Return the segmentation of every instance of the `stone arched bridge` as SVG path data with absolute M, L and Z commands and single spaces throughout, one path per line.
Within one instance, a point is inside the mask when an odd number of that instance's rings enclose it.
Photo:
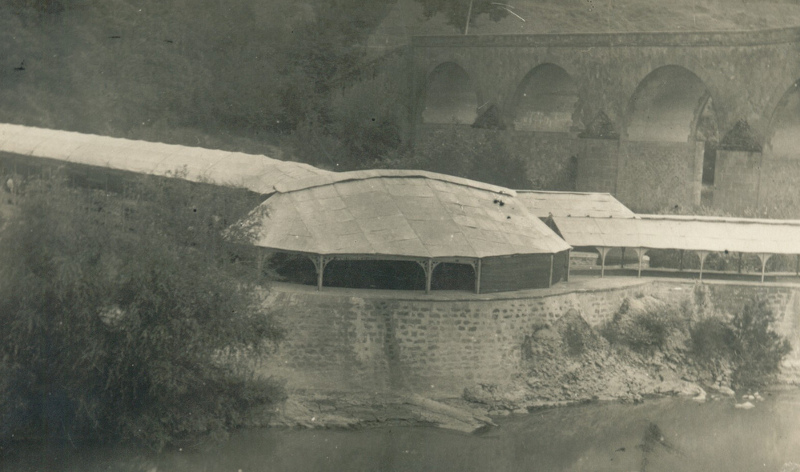
M 800 28 L 743 32 L 463 36 L 419 36 L 412 39 L 414 111 L 418 134 L 437 127 L 473 124 L 506 127 L 530 153 L 530 158 L 562 161 L 577 158 L 576 190 L 611 192 L 636 210 L 647 211 L 667 206 L 705 204 L 740 213 L 759 208 L 779 217 L 800 212 L 800 199 L 794 190 L 800 181 L 800 94 L 796 88 L 800 79 Z

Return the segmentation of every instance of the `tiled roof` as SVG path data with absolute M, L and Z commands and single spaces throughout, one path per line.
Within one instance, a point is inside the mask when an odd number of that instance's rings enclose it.
M 515 191 L 463 179 L 421 171 L 375 171 L 339 173 L 277 186 L 278 192 L 261 204 L 241 225 L 252 230 L 254 245 L 280 250 L 327 255 L 376 255 L 418 258 L 476 258 L 517 254 L 554 253 L 566 250 L 570 247 L 514 197 Z
M 525 204 L 532 213 L 541 218 L 550 216 L 557 217 L 567 217 L 634 218 L 635 214 L 611 195 L 607 193 L 562 192 L 517 190 L 517 199 Z
M 800 254 L 800 222 L 785 220 L 766 220 L 738 218 L 688 217 L 661 215 L 637 215 L 637 219 L 555 217 L 554 221 L 565 240 L 573 246 L 618 247 L 637 247 L 655 249 L 673 249 L 773 254 Z
M 149 142 L 0 123 L 0 151 L 14 154 L 53 159 L 61 161 L 153 175 L 163 175 L 185 171 L 187 180 L 198 181 L 245 188 L 258 193 L 268 194 L 274 192 L 274 186 L 280 183 L 330 173 L 306 164 L 282 161 L 259 155 Z

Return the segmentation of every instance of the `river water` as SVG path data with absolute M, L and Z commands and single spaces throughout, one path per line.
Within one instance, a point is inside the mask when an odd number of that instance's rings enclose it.
M 174 451 L 151 455 L 116 449 L 81 451 L 36 448 L 19 452 L 17 458 L 3 465 L 4 471 L 200 471 L 572 471 L 780 471 L 786 462 L 800 463 L 800 391 L 790 391 L 770 394 L 752 410 L 735 409 L 733 401 L 714 401 L 702 404 L 676 398 L 654 399 L 638 405 L 608 404 L 601 403 L 542 410 L 527 415 L 502 418 L 498 426 L 480 434 L 470 435 L 432 428 L 392 426 L 351 431 L 323 430 L 251 430 L 234 433 L 227 441 L 190 450 Z

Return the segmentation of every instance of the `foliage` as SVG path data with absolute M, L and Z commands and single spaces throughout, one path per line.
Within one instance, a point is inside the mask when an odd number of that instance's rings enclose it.
M 775 315 L 763 299 L 747 303 L 740 312 L 736 313 L 731 323 L 734 336 L 734 342 L 732 346 L 733 361 L 735 366 L 733 381 L 735 385 L 746 387 L 756 387 L 765 384 L 773 374 L 778 372 L 781 360 L 792 350 L 789 341 L 783 338 L 773 331 L 771 327 L 775 320 Z
M 493 130 L 483 130 L 449 125 L 437 129 L 416 144 L 413 155 L 378 164 L 388 167 L 406 169 L 420 169 L 462 177 L 512 188 L 530 188 L 532 184 L 528 178 L 528 164 L 525 157 L 514 153 L 514 147 L 508 134 Z
M 459 28 L 464 32 L 466 24 L 473 25 L 477 17 L 481 15 L 488 15 L 493 21 L 498 21 L 506 17 L 509 13 L 505 6 L 489 0 L 415 0 L 422 4 L 425 17 L 430 18 L 440 13 L 444 14 L 447 19 L 448 23 Z
M 771 326 L 775 320 L 775 316 L 764 300 L 752 300 L 745 305 L 731 319 L 707 318 L 697 322 L 690 329 L 692 355 L 702 364 L 715 369 L 723 363 L 728 362 L 733 366 L 733 384 L 738 388 L 755 388 L 766 384 L 779 369 L 780 362 L 791 350 L 791 344 L 772 330 Z
M 761 140 L 754 132 L 746 120 L 739 120 L 729 132 L 725 134 L 719 144 L 719 149 L 752 152 L 761 152 L 762 148 L 761 144 Z
M 631 300 L 627 298 L 611 321 L 602 326 L 601 333 L 610 343 L 627 346 L 634 351 L 645 354 L 649 354 L 665 347 L 670 336 L 674 331 L 683 329 L 685 316 L 676 308 L 665 306 L 646 306 L 644 310 L 631 310 Z
M 690 350 L 694 358 L 702 365 L 711 370 L 715 380 L 719 377 L 722 366 L 728 362 L 732 354 L 732 347 L 735 341 L 735 336 L 730 324 L 719 318 L 709 317 L 701 320 L 693 324 L 690 329 Z
M 276 399 L 281 390 L 269 381 L 258 381 L 230 356 L 237 353 L 263 353 L 267 342 L 281 335 L 269 314 L 256 309 L 255 291 L 241 274 L 235 275 L 221 233 L 243 210 L 243 199 L 217 195 L 198 185 L 172 180 L 142 180 L 128 188 L 125 196 L 68 188 L 60 177 L 29 182 L 18 197 L 19 215 L 8 223 L 0 242 L 0 358 L 5 381 L 0 392 L 0 439 L 19 433 L 73 440 L 137 440 L 158 448 L 206 432 L 219 432 L 241 424 L 246 408 Z
M 563 337 L 564 341 L 566 344 L 568 351 L 571 355 L 579 355 L 584 353 L 587 348 L 586 334 L 577 323 L 571 323 L 566 326 Z

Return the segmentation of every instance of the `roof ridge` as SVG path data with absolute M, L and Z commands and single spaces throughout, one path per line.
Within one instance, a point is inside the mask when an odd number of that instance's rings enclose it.
M 278 193 L 287 193 L 344 182 L 366 180 L 376 178 L 425 178 L 488 191 L 513 197 L 516 196 L 516 191 L 511 189 L 460 177 L 420 170 L 373 169 L 371 170 L 363 170 L 343 172 L 338 172 L 310 177 L 296 181 L 278 183 L 274 187 Z

